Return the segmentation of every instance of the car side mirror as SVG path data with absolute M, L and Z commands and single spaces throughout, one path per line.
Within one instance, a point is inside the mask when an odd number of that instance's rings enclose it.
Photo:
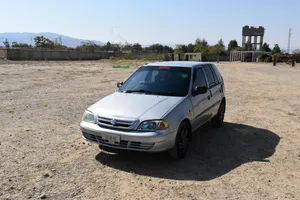
M 205 94 L 208 90 L 207 86 L 196 86 L 195 89 L 195 93 L 198 94 Z
M 117 85 L 118 89 L 119 88 L 123 85 L 123 82 L 118 82 Z

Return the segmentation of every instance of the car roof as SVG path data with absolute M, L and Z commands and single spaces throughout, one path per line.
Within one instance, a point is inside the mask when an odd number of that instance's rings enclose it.
M 146 66 L 160 66 L 177 67 L 184 67 L 191 68 L 195 66 L 197 66 L 205 64 L 211 64 L 210 62 L 206 62 L 192 61 L 162 61 L 164 62 L 159 62 L 147 63 Z

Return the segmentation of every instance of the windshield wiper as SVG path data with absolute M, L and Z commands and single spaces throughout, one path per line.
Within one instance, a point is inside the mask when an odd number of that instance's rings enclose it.
M 129 93 L 134 93 L 135 92 L 140 93 L 153 94 L 153 92 L 152 91 L 144 90 L 123 90 L 120 92 Z
M 127 93 L 136 93 L 134 92 L 140 93 L 151 94 L 155 95 L 170 96 L 184 96 L 182 95 L 177 93 L 171 92 L 157 92 L 146 90 L 123 90 L 120 92 Z
M 177 93 L 171 92 L 157 92 L 154 94 L 158 95 L 167 96 L 184 96 L 182 95 Z

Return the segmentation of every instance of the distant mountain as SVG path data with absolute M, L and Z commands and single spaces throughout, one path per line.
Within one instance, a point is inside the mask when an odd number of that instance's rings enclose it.
M 8 32 L 6 33 L 0 33 L 0 46 L 4 46 L 3 43 L 6 39 L 10 42 L 10 45 L 12 42 L 25 43 L 33 45 L 34 45 L 34 41 L 33 39 L 37 36 L 43 36 L 51 40 L 54 40 L 58 42 L 61 40 L 62 44 L 69 47 L 75 47 L 82 44 L 82 42 L 91 41 L 99 45 L 103 45 L 104 43 L 100 41 L 93 40 L 89 40 L 74 38 L 56 33 L 46 32 L 35 33 L 27 32 L 19 33 L 21 32 Z

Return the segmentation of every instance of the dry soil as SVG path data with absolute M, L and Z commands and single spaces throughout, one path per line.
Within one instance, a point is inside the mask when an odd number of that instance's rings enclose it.
M 86 142 L 81 136 L 79 125 L 83 111 L 96 101 L 115 90 L 117 81 L 124 80 L 144 62 L 131 61 L 124 63 L 114 63 L 107 61 L 65 62 L 23 62 L 1 61 L 0 68 L 0 199 L 148 199 L 300 199 L 300 66 L 294 68 L 283 65 L 274 67 L 270 64 L 244 63 L 215 63 L 225 78 L 227 97 L 227 108 L 224 127 L 216 130 L 207 125 L 194 133 L 194 140 L 186 158 L 180 161 L 172 160 L 166 153 L 153 154 L 130 152 L 106 152 L 99 149 L 98 145 Z M 130 69 L 112 69 L 114 64 L 129 64 Z

